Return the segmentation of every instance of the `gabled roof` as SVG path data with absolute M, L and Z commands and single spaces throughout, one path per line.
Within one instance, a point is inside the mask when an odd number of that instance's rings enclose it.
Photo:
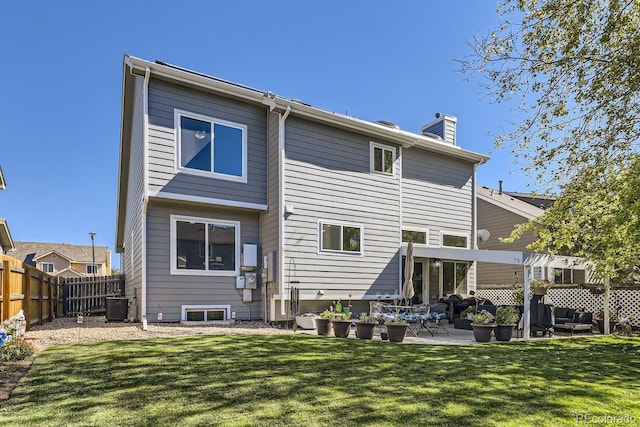
M 65 255 L 55 250 L 52 250 L 45 253 L 40 254 L 34 257 L 34 260 L 38 260 L 47 256 L 54 254 L 62 257 L 68 260 L 68 261 L 72 261 L 74 260 Z
M 57 272 L 53 273 L 54 276 L 63 277 L 69 277 L 69 274 L 65 274 L 68 273 L 75 277 L 85 277 L 86 275 L 79 272 L 69 267 L 66 268 Z
M 6 183 L 2 170 L 1 165 L 0 168 L 0 190 L 4 190 L 6 187 Z
M 8 226 L 5 219 L 0 218 L 0 246 L 5 253 L 9 251 L 14 249 L 14 243 L 10 234 Z M 1 176 L 1 170 L 0 173 Z
M 10 253 L 9 255 L 20 260 L 25 263 L 31 265 L 36 266 L 36 261 L 46 255 L 54 253 L 65 258 L 71 262 L 80 263 L 91 264 L 93 259 L 92 247 L 83 245 L 74 245 L 66 243 L 27 242 L 26 242 L 15 242 L 15 252 Z M 97 264 L 101 264 L 107 261 L 109 254 L 109 249 L 105 246 L 95 246 L 95 260 Z
M 117 216 L 116 225 L 116 252 L 123 252 L 126 197 L 128 190 L 128 181 L 131 140 L 133 121 L 133 110 L 135 83 L 136 76 L 152 76 L 215 93 L 223 96 L 232 97 L 282 113 L 287 111 L 292 115 L 302 117 L 309 120 L 345 129 L 374 138 L 392 141 L 405 148 L 416 147 L 475 164 L 482 164 L 490 160 L 488 156 L 461 149 L 459 146 L 444 142 L 437 137 L 409 132 L 390 126 L 320 109 L 296 100 L 279 96 L 269 91 L 259 90 L 159 61 L 151 62 L 125 54 L 123 65 L 123 81 L 121 111 L 121 135 Z
M 543 214 L 544 210 L 511 195 L 505 192 L 501 192 L 498 190 L 483 186 L 478 186 L 476 189 L 477 198 L 483 200 L 496 206 L 528 219 L 533 219 Z

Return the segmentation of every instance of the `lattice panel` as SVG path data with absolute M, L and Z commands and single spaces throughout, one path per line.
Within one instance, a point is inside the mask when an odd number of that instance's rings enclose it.
M 596 313 L 604 307 L 604 298 L 602 294 L 593 294 L 587 289 L 557 289 L 551 288 L 548 292 L 549 297 L 557 307 L 567 307 L 579 309 Z M 610 309 L 611 317 L 615 318 L 619 315 L 625 317 L 634 317 L 633 324 L 637 326 L 640 325 L 640 290 L 612 290 L 610 296 Z M 497 305 L 506 305 L 515 303 L 512 297 L 512 291 L 509 289 L 484 289 L 476 291 L 476 297 L 485 298 Z

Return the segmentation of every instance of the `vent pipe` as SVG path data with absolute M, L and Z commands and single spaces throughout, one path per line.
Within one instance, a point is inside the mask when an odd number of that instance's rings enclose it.
M 499 180 L 499 195 L 502 195 L 503 191 L 503 180 Z

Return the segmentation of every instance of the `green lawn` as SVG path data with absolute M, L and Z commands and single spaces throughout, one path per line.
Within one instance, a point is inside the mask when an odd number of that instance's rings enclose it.
M 19 383 L 11 399 L 0 406 L 0 426 L 87 425 L 105 426 L 128 425 L 168 426 L 211 425 L 327 425 L 344 426 L 367 425 L 433 425 L 470 426 L 577 425 L 576 416 L 589 414 L 589 421 L 605 420 L 597 417 L 635 417 L 640 424 L 640 338 L 601 337 L 461 346 L 416 345 L 310 336 L 298 334 L 275 336 L 207 336 L 99 343 L 49 348 L 38 356 L 31 371 Z

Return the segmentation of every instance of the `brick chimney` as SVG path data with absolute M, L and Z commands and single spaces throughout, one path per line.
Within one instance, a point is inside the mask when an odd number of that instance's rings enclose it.
M 456 145 L 456 130 L 457 118 L 446 114 L 436 113 L 434 120 L 422 126 L 421 131 L 424 135 L 433 134 L 442 138 L 445 143 Z

